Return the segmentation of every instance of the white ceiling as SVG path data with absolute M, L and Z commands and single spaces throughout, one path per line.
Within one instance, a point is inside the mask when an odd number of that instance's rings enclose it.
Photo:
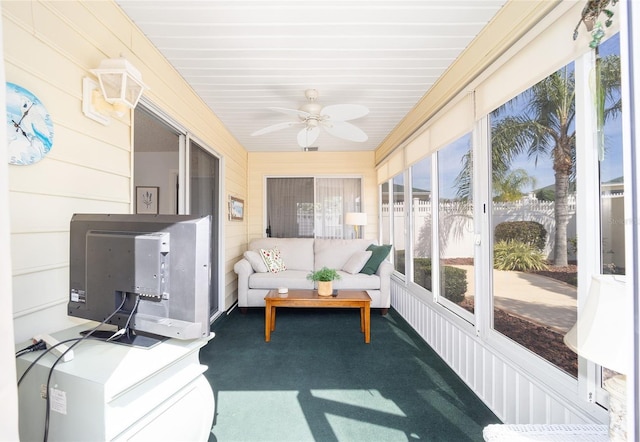
M 423 96 L 503 5 L 507 0 L 335 0 L 315 1 L 293 0 L 158 0 L 152 1 L 116 0 L 125 12 L 178 71 L 248 151 L 300 151 L 296 138 L 301 125 L 259 136 L 250 136 L 253 132 L 267 126 L 297 118 L 267 109 L 272 106 L 297 109 L 306 102 L 305 89 L 314 88 L 319 92 L 318 102 L 324 106 L 343 103 L 364 105 L 371 111 L 367 116 L 351 121 L 368 135 L 368 141 L 359 143 L 341 140 L 323 131 L 315 144 L 321 151 L 353 151 L 374 150 Z

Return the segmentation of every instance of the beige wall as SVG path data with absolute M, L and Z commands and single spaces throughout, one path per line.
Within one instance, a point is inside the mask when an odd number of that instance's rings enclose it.
M 368 225 L 364 227 L 365 237 L 374 239 L 378 239 L 378 191 L 374 166 L 374 152 L 298 152 L 294 153 L 248 153 L 248 207 L 247 214 L 249 239 L 257 238 L 265 236 L 265 226 L 264 222 L 265 214 L 264 200 L 265 192 L 264 185 L 267 177 L 282 176 L 292 177 L 297 176 L 342 176 L 361 177 L 363 181 L 363 207 L 368 216 Z
M 150 87 L 144 97 L 185 127 L 188 131 L 221 156 L 225 193 L 246 198 L 247 153 L 166 61 L 112 1 L 79 2 L 2 1 L 4 53 L 6 80 L 23 86 L 39 97 L 51 115 L 55 133 L 53 149 L 43 161 L 29 166 L 9 166 L 10 227 L 15 341 L 21 342 L 37 333 L 48 333 L 67 327 L 71 323 L 66 314 L 68 283 L 68 234 L 70 217 L 77 212 L 130 213 L 132 206 L 132 130 L 130 114 L 114 119 L 108 127 L 85 117 L 82 112 L 82 79 L 105 58 L 124 56 L 141 71 L 144 81 Z M 236 298 L 235 274 L 231 268 L 246 240 L 245 224 L 228 222 L 225 214 L 221 214 L 225 249 L 223 268 L 225 299 L 223 308 L 229 307 Z

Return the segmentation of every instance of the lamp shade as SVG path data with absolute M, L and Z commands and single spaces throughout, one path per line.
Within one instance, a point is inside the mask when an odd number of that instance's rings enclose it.
M 631 324 L 627 317 L 631 304 L 625 289 L 626 284 L 624 275 L 598 275 L 592 277 L 591 284 L 586 302 L 579 313 L 577 322 L 564 337 L 565 344 L 579 355 L 598 364 L 623 374 L 628 373 L 631 367 L 631 347 L 632 329 Z
M 345 225 L 363 226 L 367 224 L 367 214 L 363 212 L 348 212 L 345 216 Z
M 97 69 L 90 70 L 98 77 L 99 82 L 105 101 L 114 104 L 123 104 L 128 107 L 134 109 L 145 88 L 140 72 L 128 61 L 122 58 L 107 59 L 103 60 Z

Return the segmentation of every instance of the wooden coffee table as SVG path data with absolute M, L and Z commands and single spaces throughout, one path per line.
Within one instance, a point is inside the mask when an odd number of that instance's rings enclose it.
M 366 291 L 358 290 L 338 290 L 336 295 L 328 296 L 319 296 L 316 290 L 302 289 L 292 290 L 285 294 L 279 294 L 277 290 L 271 290 L 265 298 L 266 305 L 265 310 L 265 341 L 269 343 L 271 332 L 275 330 L 276 307 L 301 307 L 332 308 L 360 308 L 360 326 L 361 330 L 364 334 L 365 343 L 370 343 L 370 305 L 371 299 Z

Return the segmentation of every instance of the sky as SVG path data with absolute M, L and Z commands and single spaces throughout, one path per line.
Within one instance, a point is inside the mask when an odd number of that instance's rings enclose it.
M 623 176 L 622 157 L 622 130 L 620 116 L 613 120 L 608 120 L 605 124 L 604 128 L 605 138 L 605 158 L 601 165 L 601 181 L 606 182 L 619 177 Z M 528 158 L 526 154 L 522 154 L 512 163 L 512 170 L 520 168 L 527 170 L 528 173 L 536 178 L 536 189 L 555 184 L 554 175 L 550 158 L 539 158 L 537 167 L 533 164 L 533 160 Z M 602 43 L 599 48 L 599 52 L 602 57 L 615 53 L 619 54 L 619 34 L 616 34 L 608 40 Z M 572 63 L 569 70 L 573 70 Z
M 468 150 L 470 145 L 470 134 L 467 134 L 438 152 L 441 189 L 440 190 L 440 198 L 452 198 L 456 197 L 455 179 L 462 167 L 461 159 Z M 606 182 L 623 176 L 621 128 L 621 120 L 619 116 L 615 119 L 607 121 L 604 128 L 605 134 L 605 158 L 601 164 L 601 181 Z M 524 153 L 515 158 L 512 164 L 511 170 L 523 169 L 536 180 L 536 185 L 522 190 L 526 192 L 555 184 L 554 173 L 552 167 L 552 159 L 548 156 L 539 156 L 537 164 Z M 413 187 L 430 190 L 429 176 L 430 168 L 430 162 L 424 160 L 413 166 Z M 613 53 L 619 53 L 619 36 L 616 34 L 600 45 L 599 52 L 603 57 Z M 513 110 L 512 114 L 519 112 L 522 108 Z M 573 71 L 573 63 L 568 68 Z

